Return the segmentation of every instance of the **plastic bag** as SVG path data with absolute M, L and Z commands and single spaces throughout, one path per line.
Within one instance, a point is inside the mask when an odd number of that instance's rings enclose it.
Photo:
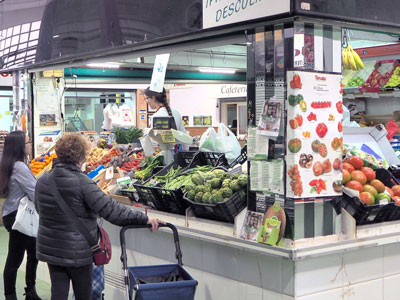
M 239 142 L 237 138 L 227 126 L 221 123 L 220 123 L 218 127 L 218 130 L 216 146 L 216 152 L 225 153 L 225 157 L 230 161 L 231 161 L 237 158 L 241 153 L 241 147 Z
M 214 128 L 212 127 L 210 127 L 202 134 L 199 145 L 199 149 L 200 151 L 211 152 L 218 152 L 217 149 L 217 134 Z
M 39 216 L 35 209 L 33 202 L 29 200 L 27 196 L 24 196 L 20 201 L 19 205 L 14 224 L 13 223 L 12 229 L 20 232 L 26 235 L 33 237 L 37 237 L 39 218 Z
M 396 122 L 395 122 L 391 119 L 386 123 L 385 127 L 388 133 L 387 132 L 387 136 L 388 140 L 390 140 L 394 137 L 393 136 L 397 134 L 399 128 Z

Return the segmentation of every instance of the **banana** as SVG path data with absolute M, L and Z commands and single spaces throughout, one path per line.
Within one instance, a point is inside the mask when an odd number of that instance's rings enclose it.
M 364 64 L 361 59 L 357 52 L 354 51 L 353 48 L 349 45 L 350 50 L 353 56 L 355 61 L 359 68 L 360 69 L 364 69 Z
M 349 47 L 345 48 L 347 49 L 348 57 L 349 62 L 352 69 L 353 70 L 357 70 L 357 66 L 352 52 L 351 51 Z
M 342 61 L 343 69 L 349 69 L 349 64 L 347 56 L 346 48 L 345 47 L 342 51 Z

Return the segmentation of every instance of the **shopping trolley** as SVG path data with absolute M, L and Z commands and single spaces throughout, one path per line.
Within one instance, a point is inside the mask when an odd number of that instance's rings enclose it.
M 182 256 L 177 229 L 174 225 L 169 223 L 158 225 L 161 227 L 169 227 L 173 232 L 173 236 L 176 250 L 175 254 L 178 264 L 155 265 L 147 266 L 127 267 L 127 259 L 125 237 L 125 232 L 130 229 L 150 228 L 151 224 L 141 225 L 131 225 L 123 227 L 120 232 L 120 239 L 122 252 L 121 257 L 124 273 L 124 281 L 127 300 L 133 299 L 138 300 L 193 300 L 196 286 L 199 283 L 194 279 L 183 269 Z

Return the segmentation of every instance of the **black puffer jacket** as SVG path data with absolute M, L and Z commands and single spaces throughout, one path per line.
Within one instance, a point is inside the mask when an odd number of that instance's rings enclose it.
M 73 223 L 58 205 L 50 190 L 50 176 L 55 176 L 55 181 L 61 194 L 67 203 L 87 227 L 93 236 L 97 239 L 98 230 L 96 218 L 99 216 L 116 225 L 121 226 L 133 224 L 146 224 L 149 218 L 141 212 L 135 211 L 116 202 L 109 196 L 103 193 L 93 180 L 83 173 L 75 166 L 55 162 L 53 170 L 43 175 L 38 181 L 36 186 L 35 195 L 36 206 L 39 214 L 39 228 L 37 240 L 37 258 L 42 261 L 61 266 L 76 267 L 92 264 L 92 255 L 90 247 L 84 236 L 77 230 Z

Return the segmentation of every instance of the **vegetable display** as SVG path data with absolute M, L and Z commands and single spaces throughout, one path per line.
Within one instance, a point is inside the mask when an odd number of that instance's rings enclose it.
M 117 128 L 114 129 L 117 144 L 126 144 L 130 143 L 137 142 L 139 138 L 143 136 L 143 132 L 141 129 L 134 127 L 130 127 L 129 129 Z
M 155 167 L 162 165 L 164 158 L 162 155 L 158 154 L 158 155 L 151 157 L 146 158 L 145 163 L 143 166 L 143 170 L 138 171 L 134 173 L 134 178 L 139 180 L 144 181 L 150 177 Z
M 51 154 L 49 153 L 51 152 L 47 152 L 32 160 L 29 166 L 32 172 L 35 176 L 39 173 L 47 166 L 53 161 L 53 159 L 57 157 L 55 153 Z

